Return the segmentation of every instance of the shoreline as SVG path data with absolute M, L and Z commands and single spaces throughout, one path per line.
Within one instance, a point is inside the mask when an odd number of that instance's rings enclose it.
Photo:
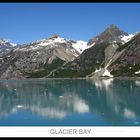
M 140 77 L 93 77 L 95 78 L 91 77 L 75 77 L 73 78 L 34 78 L 20 79 L 0 79 L 0 81 L 25 81 L 40 80 L 106 80 L 110 79 L 117 80 L 140 80 Z

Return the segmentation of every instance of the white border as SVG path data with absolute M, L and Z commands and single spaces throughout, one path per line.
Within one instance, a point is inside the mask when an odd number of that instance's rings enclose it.
M 140 127 L 97 127 L 99 126 L 95 127 L 29 127 L 8 127 L 2 126 L 4 127 L 0 127 L 0 137 L 140 137 Z M 63 131 L 64 129 L 67 130 L 71 130 L 70 133 L 71 131 L 76 129 L 77 130 L 77 134 L 55 134 L 51 134 L 51 130 L 53 130 L 57 131 L 57 133 L 61 130 Z M 81 130 L 81 129 L 86 132 L 86 130 L 91 130 L 90 133 L 86 134 L 79 134 L 79 130 Z

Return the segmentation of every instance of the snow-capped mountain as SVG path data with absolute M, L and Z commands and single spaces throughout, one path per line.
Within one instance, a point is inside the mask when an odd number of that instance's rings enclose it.
M 112 25 L 107 28 L 99 35 L 89 40 L 90 41 L 86 44 L 91 48 L 87 49 L 74 60 L 56 71 L 50 76 L 53 77 L 61 77 L 61 74 L 65 72 L 65 77 L 86 77 L 84 76 L 91 77 L 107 77 L 105 76 L 112 78 L 116 76 L 122 76 L 120 75 L 127 76 L 137 76 L 139 75 L 140 65 L 140 58 L 139 60 L 140 52 L 140 46 L 139 42 L 140 38 L 140 33 L 133 34 L 129 34 L 121 30 L 116 26 Z
M 68 48 L 70 45 L 72 52 L 73 50 L 73 54 L 76 56 L 78 56 L 77 51 L 80 54 L 86 49 L 90 47 L 90 46 L 87 45 L 87 42 L 81 40 L 77 41 L 65 39 L 61 37 L 58 35 L 52 35 L 54 36 L 45 39 L 39 40 L 35 42 L 33 42 L 28 45 L 28 44 L 23 46 L 21 50 L 21 48 L 16 48 L 19 50 L 27 51 L 31 50 L 35 50 L 40 49 L 44 47 L 51 46 L 51 48 L 55 47 L 54 48 L 58 46 L 56 44 L 60 43 L 61 44 L 65 44 L 66 42 Z
M 76 47 L 75 47 L 72 45 L 77 43 L 78 42 L 72 43 L 72 41 L 68 40 L 67 40 L 63 38 L 58 35 L 54 35 L 50 37 L 45 39 L 39 40 L 36 41 L 29 44 L 26 44 L 23 46 L 17 48 L 13 51 L 21 51 L 25 52 L 30 51 L 38 51 L 43 49 L 47 50 L 54 49 L 58 51 L 58 50 L 66 53 L 66 54 L 64 57 L 62 52 L 61 56 L 62 55 L 61 57 L 59 54 L 59 57 L 65 61 L 69 61 L 70 58 L 68 58 L 69 56 L 70 55 L 75 58 L 75 57 L 79 56 L 80 52 L 78 52 Z
M 129 34 L 121 30 L 116 26 L 112 24 L 113 25 L 111 25 L 107 28 L 106 29 L 106 30 L 99 35 L 90 39 L 87 44 L 89 47 L 94 46 L 92 45 L 99 44 L 104 42 L 115 43 L 119 43 L 124 44 L 130 40 L 137 34 L 139 33 L 131 34 Z
M 113 25 L 111 25 L 105 29 L 105 31 L 101 33 L 101 34 L 97 36 L 92 38 L 88 41 L 88 45 L 92 45 L 93 43 L 93 45 L 103 43 L 103 42 L 116 43 L 116 42 L 118 43 L 122 43 L 131 37 L 132 37 L 132 36 L 125 32 L 121 30 L 116 26 L 112 24 Z
M 43 73 L 42 76 L 46 76 L 48 74 L 53 70 L 67 63 L 68 62 L 72 61 L 82 53 L 86 48 L 87 47 L 86 42 L 82 41 L 78 41 L 78 42 L 70 40 L 65 39 L 57 35 L 55 35 L 51 36 L 51 37 L 33 42 L 29 44 L 26 44 L 20 47 L 18 47 L 9 52 L 8 54 L 3 57 L 2 64 L 2 68 L 0 68 L 4 70 L 4 74 L 1 70 L 1 78 L 11 78 L 16 77 L 20 78 L 25 77 L 33 77 L 40 76 L 40 71 L 44 72 Z M 11 65 L 11 61 L 12 59 L 12 63 L 15 65 Z
M 0 53 L 3 53 L 9 51 L 11 48 L 16 46 L 16 44 L 12 43 L 5 39 L 2 39 L 1 37 L 0 42 Z
M 120 29 L 116 25 L 112 25 L 107 27 L 103 32 L 91 39 L 87 42 L 81 40 L 77 41 L 72 40 L 63 38 L 58 35 L 54 35 L 48 38 L 43 39 L 35 41 L 29 44 L 25 44 L 18 47 L 2 39 L 0 41 L 1 49 L 2 53 L 0 53 L 0 79 L 12 79 L 35 78 L 60 77 L 86 77 L 84 76 L 91 77 L 110 77 L 112 78 L 116 76 L 140 76 L 140 58 L 139 60 L 140 52 L 140 46 L 139 42 L 140 38 L 140 32 L 133 34 L 129 34 Z
M 16 44 L 12 43 L 6 39 L 1 38 L 0 41 L 0 65 L 1 67 L 2 63 L 4 63 L 3 57 L 8 53 L 14 48 L 16 47 Z

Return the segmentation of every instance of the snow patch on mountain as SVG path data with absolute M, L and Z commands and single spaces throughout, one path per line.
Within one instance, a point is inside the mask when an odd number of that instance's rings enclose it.
M 87 46 L 87 48 L 89 48 L 95 45 L 96 43 L 97 42 L 93 42 L 92 44 Z
M 13 43 L 9 40 L 4 38 L 5 39 L 1 38 L 0 41 L 0 45 L 7 45 L 5 46 L 9 45 L 7 46 L 11 47 L 9 46 L 14 47 L 18 44 Z
M 96 73 L 101 71 L 101 67 L 100 69 L 97 69 L 93 72 Z
M 125 36 L 120 36 L 120 37 L 123 42 L 124 43 L 129 42 L 127 41 L 131 40 L 134 35 L 132 34 L 127 35 L 129 36 L 123 35 Z
M 76 41 L 76 43 L 72 43 L 72 47 L 76 49 L 79 53 L 81 53 L 86 49 L 88 48 L 87 43 L 87 42 L 79 40 L 80 41 Z
M 10 41 L 11 46 L 15 47 L 16 46 L 18 45 L 14 43 L 12 43 Z
M 140 69 L 139 71 L 135 72 L 135 74 L 139 74 L 140 73 Z
M 102 76 L 107 76 L 112 78 L 114 76 L 112 75 L 111 75 L 109 71 L 106 69 L 105 70 L 105 71 Z
M 91 47 L 95 44 L 95 42 L 90 45 L 87 44 L 87 42 L 80 40 L 78 41 L 77 41 L 74 43 L 72 43 L 72 47 L 77 50 L 80 54 L 85 50 Z

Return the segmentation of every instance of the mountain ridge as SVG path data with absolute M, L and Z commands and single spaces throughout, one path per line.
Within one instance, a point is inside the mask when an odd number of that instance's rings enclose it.
M 28 44 L 21 45 L 20 47 L 14 47 L 9 51 L 0 56 L 0 64 L 1 70 L 0 75 L 0 79 L 15 79 L 36 78 L 44 78 L 53 77 L 57 78 L 64 77 L 62 78 L 83 77 L 89 77 L 93 78 L 98 77 L 108 77 L 112 78 L 118 76 L 139 76 L 140 65 L 140 61 L 138 56 L 140 56 L 139 40 L 140 36 L 139 33 L 129 34 L 120 29 L 116 25 L 111 25 L 98 35 L 91 39 L 87 42 L 81 40 L 77 41 L 63 38 L 56 34 L 53 35 L 47 38 L 35 41 Z M 129 73 L 126 75 L 123 74 L 123 68 L 119 69 L 117 63 L 120 59 L 122 60 L 121 64 L 124 63 L 123 59 L 133 59 L 129 57 L 130 50 L 132 55 L 136 55 L 136 56 L 131 63 L 136 63 L 137 67 L 133 73 L 136 74 L 131 74 Z M 118 67 L 120 75 L 116 70 Z M 134 46 L 134 39 L 137 43 Z M 137 50 L 136 54 L 135 48 Z M 131 68 L 133 70 L 135 69 Z

